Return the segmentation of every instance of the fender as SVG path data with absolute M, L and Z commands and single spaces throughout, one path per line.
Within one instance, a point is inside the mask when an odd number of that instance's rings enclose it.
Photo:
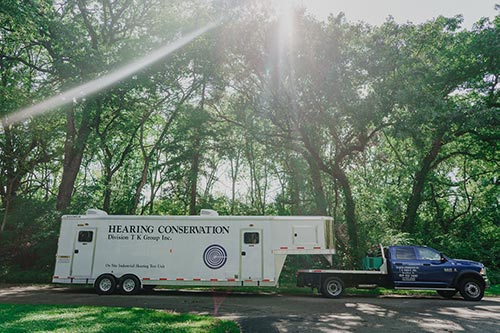
M 486 283 L 482 275 L 478 272 L 470 269 L 467 269 L 465 270 L 460 271 L 454 279 L 453 284 L 453 286 L 458 288 L 459 287 L 458 282 L 463 278 L 461 277 L 467 276 L 477 278 L 484 286 Z

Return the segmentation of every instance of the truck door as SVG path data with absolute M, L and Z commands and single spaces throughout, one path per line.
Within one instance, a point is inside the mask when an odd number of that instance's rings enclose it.
M 417 257 L 422 266 L 421 267 L 421 272 L 418 279 L 421 283 L 422 287 L 426 286 L 439 288 L 439 287 L 443 288 L 451 285 L 455 276 L 456 268 L 450 264 L 447 260 L 442 260 L 441 253 L 431 248 L 423 247 L 416 247 Z
M 96 239 L 96 228 L 78 228 L 76 234 L 73 253 L 73 259 L 71 272 L 71 276 L 76 277 L 91 277 L 92 273 L 92 269 L 94 256 L 94 252 Z
M 262 230 L 246 229 L 241 230 L 241 261 L 240 272 L 241 280 L 262 280 L 262 258 L 263 254 L 262 241 Z
M 392 279 L 394 283 L 395 287 L 417 287 L 421 268 L 414 247 L 408 246 L 396 246 L 390 248 L 390 254 L 391 258 L 390 264 Z

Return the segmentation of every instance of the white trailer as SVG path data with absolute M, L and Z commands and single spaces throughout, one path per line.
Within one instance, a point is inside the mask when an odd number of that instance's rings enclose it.
M 118 290 L 126 294 L 136 293 L 141 287 L 145 288 L 159 285 L 198 286 L 276 286 L 287 255 L 319 254 L 324 256 L 330 261 L 335 252 L 332 217 L 310 216 L 219 216 L 215 211 L 203 210 L 200 216 L 129 216 L 109 215 L 102 211 L 93 209 L 87 211 L 86 215 L 64 215 L 62 219 L 53 283 L 70 284 L 93 284 L 99 294 L 110 294 Z

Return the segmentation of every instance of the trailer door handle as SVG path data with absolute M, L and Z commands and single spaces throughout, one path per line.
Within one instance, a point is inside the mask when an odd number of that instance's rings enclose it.
M 245 250 L 244 252 L 243 250 L 241 253 L 242 256 L 245 256 L 246 254 Z
M 78 248 L 77 250 L 76 248 L 74 251 L 75 254 L 78 254 L 79 252 Z

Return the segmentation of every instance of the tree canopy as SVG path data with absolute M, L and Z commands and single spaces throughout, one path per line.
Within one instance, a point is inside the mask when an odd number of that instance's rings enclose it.
M 399 24 L 390 19 L 380 26 L 348 22 L 342 13 L 321 22 L 298 8 L 288 17 L 278 16 L 262 1 L 253 1 L 244 8 L 228 7 L 222 2 L 163 0 L 70 0 L 56 3 L 50 0 L 16 1 L 4 0 L 0 9 L 0 180 L 1 220 L 0 237 L 1 265 L 50 267 L 52 258 L 41 253 L 54 252 L 60 213 L 82 213 L 89 208 L 100 208 L 114 214 L 197 214 L 201 208 L 212 208 L 224 215 L 333 215 L 343 265 L 356 266 L 363 253 L 375 243 L 417 243 L 435 246 L 456 256 L 467 256 L 498 268 L 500 253 L 499 167 L 500 111 L 500 17 L 482 19 L 471 29 L 463 29 L 461 17 L 438 17 L 421 24 Z M 6 115 L 106 74 L 207 23 L 219 20 L 222 12 L 231 12 L 232 17 L 159 61 L 97 93 L 14 124 L 6 122 Z

